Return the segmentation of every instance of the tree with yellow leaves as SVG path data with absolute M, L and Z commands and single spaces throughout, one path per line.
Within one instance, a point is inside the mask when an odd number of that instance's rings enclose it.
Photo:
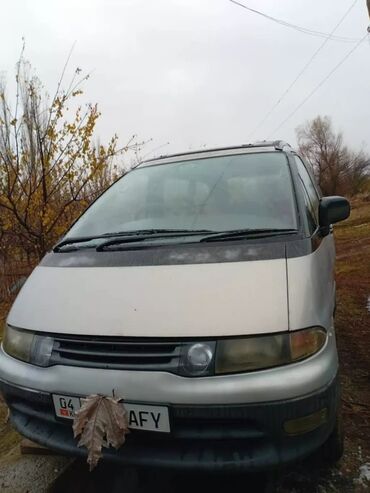
M 112 183 L 119 173 L 114 158 L 140 145 L 134 143 L 135 136 L 123 148 L 119 148 L 117 134 L 106 144 L 97 144 L 94 134 L 96 124 L 100 116 L 97 105 L 77 105 L 78 98 L 82 95 L 81 84 L 89 77 L 81 75 L 81 70 L 77 68 L 66 89 L 63 89 L 65 67 L 53 97 L 49 98 L 38 78 L 31 74 L 31 66 L 24 58 L 23 49 L 16 70 L 16 92 L 13 110 L 3 82 L 0 85 L 0 237 L 13 236 L 13 245 L 21 245 L 26 249 L 31 249 L 40 258 L 63 233 L 84 207 Z

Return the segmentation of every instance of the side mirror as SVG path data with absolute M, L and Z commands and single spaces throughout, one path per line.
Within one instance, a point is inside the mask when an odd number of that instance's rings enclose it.
M 328 197 L 324 197 L 320 200 L 319 211 L 319 223 L 323 233 L 328 235 L 329 231 L 330 225 L 346 219 L 350 216 L 350 204 L 348 200 L 342 197 L 338 196 L 330 196 Z

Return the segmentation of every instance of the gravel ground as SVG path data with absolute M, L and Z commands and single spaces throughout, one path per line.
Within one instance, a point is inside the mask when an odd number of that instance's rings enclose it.
M 1 493 L 44 493 L 48 492 L 57 478 L 70 464 L 71 460 L 64 457 L 52 456 L 34 456 L 29 455 L 21 456 L 17 445 L 11 452 L 1 458 L 0 463 L 0 489 Z

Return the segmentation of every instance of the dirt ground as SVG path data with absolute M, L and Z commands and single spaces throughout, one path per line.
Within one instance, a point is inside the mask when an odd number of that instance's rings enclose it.
M 255 478 L 241 477 L 209 478 L 190 475 L 184 476 L 163 475 L 151 477 L 146 483 L 152 493 L 156 491 L 172 491 L 175 484 L 177 491 L 194 490 L 195 484 L 200 487 L 199 491 L 215 490 L 220 491 L 221 486 L 242 486 L 245 491 L 257 492 L 264 491 L 274 491 L 278 493 L 358 493 L 370 491 L 370 300 L 370 201 L 353 201 L 351 218 L 335 228 L 337 247 L 337 305 L 336 325 L 341 367 L 342 393 L 342 404 L 345 435 L 345 454 L 337 466 L 330 468 L 315 457 L 279 473 L 271 485 L 262 478 L 265 489 L 258 487 Z M 122 482 L 122 472 L 103 466 L 90 477 L 84 464 L 76 463 L 64 475 L 56 486 L 55 491 L 66 491 L 70 493 L 86 491 L 118 491 L 117 485 L 121 484 L 119 491 L 131 492 L 150 491 L 139 486 L 136 472 L 125 476 L 126 488 Z M 17 433 L 4 421 L 7 413 L 4 404 L 0 404 L 0 455 L 5 454 L 21 440 Z M 0 307 L 0 323 L 10 305 L 2 303 Z M 99 484 L 103 485 L 101 490 Z

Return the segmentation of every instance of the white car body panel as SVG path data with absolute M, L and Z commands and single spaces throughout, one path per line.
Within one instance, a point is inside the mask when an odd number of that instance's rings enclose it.
M 304 328 L 315 326 L 321 326 L 327 329 L 331 326 L 335 302 L 335 286 L 334 275 L 335 251 L 333 235 L 329 235 L 323 239 L 318 249 L 309 255 L 287 260 L 287 268 L 289 292 L 289 325 L 291 330 L 298 330 Z
M 16 327 L 39 331 L 85 335 L 164 337 L 207 337 L 247 335 L 287 331 L 288 325 L 286 259 L 186 265 L 166 265 L 138 267 L 36 267 L 19 294 L 8 317 L 8 323 Z

